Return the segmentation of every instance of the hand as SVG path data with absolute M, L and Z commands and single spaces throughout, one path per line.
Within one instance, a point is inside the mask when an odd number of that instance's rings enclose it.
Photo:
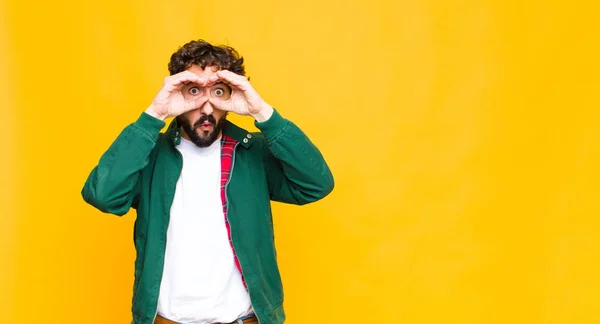
M 230 85 L 232 89 L 232 93 L 229 99 L 224 101 L 212 98 L 208 100 L 215 108 L 226 111 L 232 112 L 239 115 L 254 117 L 259 122 L 265 121 L 270 118 L 273 112 L 273 108 L 265 102 L 250 84 L 247 78 L 227 70 L 220 70 L 208 78 L 208 83 L 212 84 L 220 80 Z
M 182 87 L 188 83 L 196 83 L 202 87 L 207 85 L 208 81 L 206 77 L 202 77 L 188 71 L 183 72 L 167 77 L 162 88 L 155 97 L 152 103 L 146 112 L 156 118 L 163 120 L 167 118 L 177 116 L 191 110 L 199 108 L 207 101 L 207 97 L 187 98 L 186 100 L 181 91 Z

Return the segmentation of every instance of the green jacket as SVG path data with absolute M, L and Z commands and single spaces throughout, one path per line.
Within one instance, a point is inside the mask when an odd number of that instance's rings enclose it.
M 282 324 L 285 319 L 283 305 L 283 289 L 277 263 L 270 200 L 300 205 L 317 201 L 330 193 L 334 186 L 333 177 L 321 153 L 298 127 L 275 111 L 269 120 L 254 125 L 262 132 L 250 133 L 227 121 L 223 133 L 239 142 L 234 150 L 232 169 L 226 191 L 228 206 L 227 212 L 234 249 L 239 260 L 255 312 L 261 324 Z M 152 324 L 156 314 L 166 246 L 166 234 L 176 186 L 182 167 L 182 156 L 174 146 L 180 142 L 181 130 L 174 119 L 165 133 L 159 133 L 166 123 L 143 113 L 137 121 L 127 126 L 104 154 L 89 176 L 82 190 L 82 196 L 85 201 L 103 212 L 122 216 L 132 208 L 136 209 L 137 215 L 134 227 L 134 241 L 136 253 L 132 308 L 133 324 Z

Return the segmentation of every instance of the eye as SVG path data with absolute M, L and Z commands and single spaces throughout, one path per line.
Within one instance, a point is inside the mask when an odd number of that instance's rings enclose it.
M 188 90 L 190 94 L 194 95 L 198 95 L 200 92 L 199 88 L 197 87 L 193 87 Z
M 221 88 L 216 88 L 218 89 L 215 89 L 213 93 L 215 94 L 213 95 L 220 97 L 224 95 L 225 95 L 225 91 Z

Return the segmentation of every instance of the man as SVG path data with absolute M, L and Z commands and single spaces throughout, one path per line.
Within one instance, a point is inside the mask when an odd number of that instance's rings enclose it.
M 170 75 L 146 111 L 133 123 L 126 127 L 102 157 L 89 176 L 82 191 L 84 200 L 101 211 L 121 216 L 133 208 L 138 212 L 133 233 L 136 253 L 132 308 L 133 324 L 172 323 L 244 323 L 279 324 L 285 321 L 282 286 L 276 258 L 270 200 L 300 205 L 320 200 L 333 190 L 334 182 L 332 175 L 320 152 L 297 126 L 283 117 L 260 97 L 246 78 L 242 57 L 231 47 L 217 46 L 199 40 L 189 42 L 172 55 L 169 65 Z M 254 118 L 258 133 L 251 133 L 234 125 L 225 118 L 229 112 Z M 165 133 L 160 133 L 168 117 L 175 117 Z

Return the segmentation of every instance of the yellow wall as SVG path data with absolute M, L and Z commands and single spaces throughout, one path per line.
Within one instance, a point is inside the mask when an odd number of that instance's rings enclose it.
M 104 215 L 83 203 L 79 192 L 88 173 L 117 134 L 146 108 L 162 82 L 170 54 L 189 39 L 202 38 L 236 47 L 245 56 L 252 81 L 261 94 L 287 117 L 299 124 L 323 151 L 338 181 L 335 192 L 322 202 L 304 207 L 276 205 L 276 236 L 286 294 L 287 323 L 600 323 L 600 228 L 599 211 L 600 119 L 599 6 L 590 1 L 379 1 L 267 0 L 212 2 L 198 1 L 4 1 L 0 3 L 0 97 L 3 120 L 0 195 L 2 257 L 0 311 L 3 323 L 107 323 L 129 322 L 134 251 L 132 241 L 133 212 L 123 218 Z M 248 128 L 250 119 L 232 118 Z

